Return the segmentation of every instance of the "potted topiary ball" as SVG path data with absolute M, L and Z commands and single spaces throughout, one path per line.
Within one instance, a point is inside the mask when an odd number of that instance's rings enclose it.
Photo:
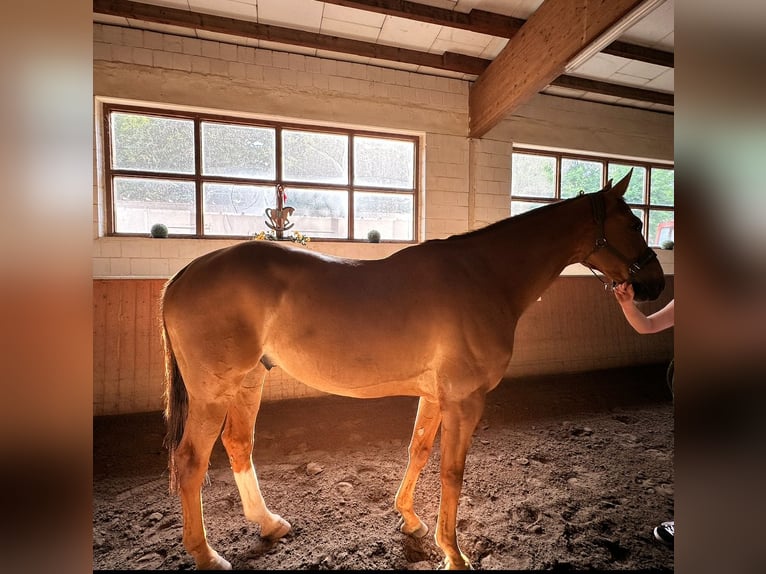
M 664 240 L 661 245 L 662 249 L 667 250 L 673 250 L 674 248 L 674 241 L 672 240 Z
M 377 230 L 373 229 L 369 231 L 367 235 L 368 241 L 372 243 L 376 243 L 380 242 L 381 238 L 381 233 Z
M 166 225 L 161 223 L 157 223 L 152 226 L 150 231 L 152 238 L 168 238 L 168 229 Z

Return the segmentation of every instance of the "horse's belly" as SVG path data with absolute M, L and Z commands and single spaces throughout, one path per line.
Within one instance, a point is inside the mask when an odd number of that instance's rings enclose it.
M 370 398 L 390 396 L 435 396 L 434 379 L 427 357 L 418 355 L 407 359 L 389 356 L 371 349 L 366 351 L 343 349 L 319 349 L 313 350 L 298 346 L 293 349 L 282 349 L 268 355 L 270 359 L 292 377 L 309 386 L 329 393 L 358 398 Z

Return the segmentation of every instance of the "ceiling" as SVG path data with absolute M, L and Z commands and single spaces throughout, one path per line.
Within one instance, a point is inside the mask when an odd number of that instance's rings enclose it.
M 94 0 L 94 22 L 130 27 L 257 47 L 462 79 L 472 82 L 470 108 L 472 135 L 481 135 L 535 92 L 673 114 L 674 108 L 674 0 L 611 0 L 605 3 L 586 0 L 375 0 L 157 0 L 137 2 L 125 0 Z

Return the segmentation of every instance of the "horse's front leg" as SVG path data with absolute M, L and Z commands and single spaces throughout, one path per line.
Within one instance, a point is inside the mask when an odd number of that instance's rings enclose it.
M 227 451 L 234 476 L 240 495 L 245 516 L 249 520 L 259 524 L 261 537 L 273 540 L 281 538 L 290 531 L 291 525 L 279 515 L 273 513 L 268 509 L 262 496 L 252 459 L 252 454 L 254 443 L 254 425 L 260 407 L 265 369 L 261 366 L 257 374 L 260 381 L 255 387 L 242 387 L 229 408 L 222 437 L 222 441 Z
M 462 487 L 466 456 L 474 431 L 483 412 L 485 397 L 484 391 L 478 391 L 464 399 L 457 401 L 442 401 L 441 467 L 440 471 L 441 483 L 441 498 L 435 536 L 436 544 L 445 552 L 445 569 L 471 569 L 470 561 L 459 548 L 456 529 L 458 503 Z
M 419 401 L 417 413 L 412 436 L 408 451 L 409 455 L 408 463 L 403 480 L 396 494 L 395 505 L 402 518 L 400 529 L 403 533 L 419 538 L 426 535 L 429 527 L 414 513 L 414 491 L 421 472 L 429 458 L 441 419 L 441 415 L 438 404 L 421 397 Z

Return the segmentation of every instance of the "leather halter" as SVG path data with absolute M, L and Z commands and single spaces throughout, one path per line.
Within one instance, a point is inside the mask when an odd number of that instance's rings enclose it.
M 605 235 L 605 204 L 603 196 L 604 191 L 600 191 L 591 195 L 591 203 L 593 211 L 594 220 L 599 228 L 599 235 L 591 252 L 580 262 L 585 266 L 603 283 L 606 291 L 610 286 L 609 284 L 596 274 L 594 266 L 587 261 L 594 253 L 603 248 L 607 249 L 627 265 L 628 273 L 631 277 L 635 275 L 644 267 L 657 257 L 656 253 L 648 246 L 646 248 L 636 260 L 631 262 L 623 253 L 609 243 Z M 617 281 L 612 281 L 611 286 L 612 290 L 617 285 Z

